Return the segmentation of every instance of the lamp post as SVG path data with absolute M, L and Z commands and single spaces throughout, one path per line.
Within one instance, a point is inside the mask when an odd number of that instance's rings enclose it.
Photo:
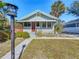
M 11 23 L 10 21 L 11 25 L 10 23 L 11 27 L 11 59 L 15 59 L 15 17 L 17 17 L 17 13 L 18 7 L 12 4 L 8 3 L 7 2 L 5 7 L 4 5 L 4 9 L 7 11 L 7 15 L 9 15 L 11 19 Z

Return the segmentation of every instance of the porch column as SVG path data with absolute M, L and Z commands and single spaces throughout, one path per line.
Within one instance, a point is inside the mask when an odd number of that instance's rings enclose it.
M 55 33 L 54 30 L 54 24 L 53 27 L 53 33 Z
M 53 24 L 52 21 L 51 23 L 50 21 L 51 25 L 51 29 Z
M 75 25 L 76 26 L 75 31 L 77 30 L 78 26 L 77 22 Z
M 23 29 L 24 29 L 24 23 L 23 21 L 22 28 Z M 24 31 L 25 30 L 23 30 L 23 31 Z
M 24 28 L 24 24 L 22 23 L 21 22 L 22 28 L 23 29 Z

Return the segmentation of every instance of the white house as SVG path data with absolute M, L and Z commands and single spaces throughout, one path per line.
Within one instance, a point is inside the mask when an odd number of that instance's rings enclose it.
M 22 18 L 21 20 L 17 21 L 17 23 L 19 23 L 23 25 L 22 29 L 24 30 L 22 31 L 27 31 L 34 32 L 38 30 L 47 31 L 54 31 L 54 25 L 58 19 L 58 18 L 55 17 L 50 15 L 51 14 L 48 14 L 39 10 L 37 10 L 28 15 Z

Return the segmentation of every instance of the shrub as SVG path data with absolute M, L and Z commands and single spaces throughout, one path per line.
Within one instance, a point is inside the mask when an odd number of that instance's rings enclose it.
M 30 36 L 28 32 L 17 32 L 16 35 L 16 39 L 17 37 L 24 38 L 29 38 Z
M 0 42 L 4 42 L 8 40 L 8 34 L 5 32 L 0 32 Z
M 11 39 L 11 35 L 10 31 L 6 31 L 7 36 L 8 34 L 8 39 Z

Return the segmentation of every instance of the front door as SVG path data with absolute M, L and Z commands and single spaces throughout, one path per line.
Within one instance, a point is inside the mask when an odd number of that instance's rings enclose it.
M 35 26 L 35 22 L 32 22 L 32 32 L 35 32 L 35 28 L 36 30 Z

